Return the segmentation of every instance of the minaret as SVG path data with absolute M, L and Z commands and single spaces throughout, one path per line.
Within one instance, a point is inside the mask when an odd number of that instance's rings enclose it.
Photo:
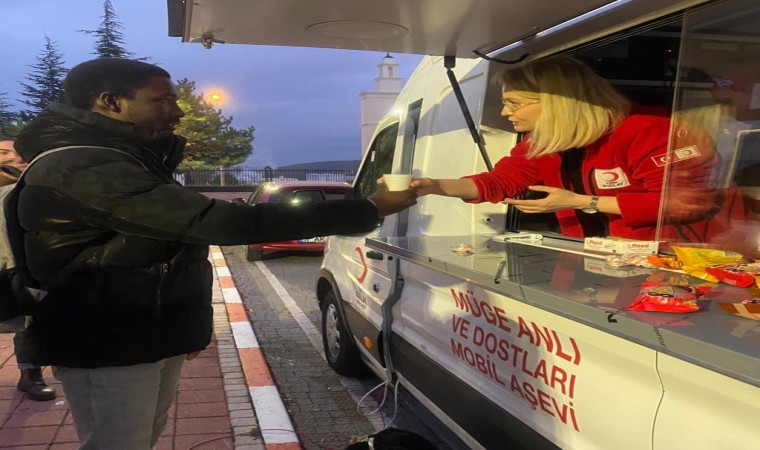
M 376 90 L 371 92 L 362 92 L 359 94 L 360 100 L 362 140 L 362 155 L 366 152 L 368 144 L 375 129 L 381 118 L 389 111 L 401 89 L 402 80 L 398 75 L 398 65 L 390 54 L 386 54 L 381 63 L 377 66 L 379 70 L 379 76 L 375 79 L 376 85 Z

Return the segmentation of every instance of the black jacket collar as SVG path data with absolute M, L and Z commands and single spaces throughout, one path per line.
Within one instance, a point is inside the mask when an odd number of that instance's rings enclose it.
M 51 103 L 48 108 L 30 123 L 18 137 L 15 146 L 25 161 L 29 161 L 41 152 L 54 148 L 73 145 L 91 145 L 106 146 L 120 149 L 157 164 L 171 173 L 181 161 L 186 140 L 182 137 L 169 132 L 157 132 L 148 128 L 139 127 L 131 123 L 113 119 L 101 114 L 59 103 Z

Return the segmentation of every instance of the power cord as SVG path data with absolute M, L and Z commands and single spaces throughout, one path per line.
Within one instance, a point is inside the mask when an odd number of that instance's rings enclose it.
M 392 425 L 396 418 L 398 410 L 398 380 L 395 384 L 391 385 L 389 381 L 383 381 L 369 391 L 361 398 L 357 404 L 357 411 L 365 417 L 380 413 L 383 420 L 384 426 L 380 431 L 387 429 Z M 195 449 L 202 445 L 218 440 L 233 438 L 236 436 L 248 436 L 259 437 L 262 432 L 274 432 L 281 431 L 295 434 L 299 439 L 308 441 L 323 450 L 337 450 L 332 447 L 323 444 L 308 436 L 289 429 L 260 429 L 253 427 L 250 432 L 215 437 L 194 444 L 185 450 L 191 450 Z M 389 422 L 385 425 L 385 419 L 381 411 L 386 401 L 389 387 L 393 390 L 394 394 L 393 407 L 393 414 Z M 380 388 L 383 388 L 378 394 L 376 398 L 377 408 L 367 414 L 361 411 L 362 405 L 367 397 Z M 369 437 L 369 435 L 358 437 L 349 437 L 349 442 L 352 443 L 366 441 Z M 382 399 L 379 396 L 382 391 Z

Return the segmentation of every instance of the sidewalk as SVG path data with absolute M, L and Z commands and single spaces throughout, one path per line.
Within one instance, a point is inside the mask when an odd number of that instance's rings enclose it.
M 214 337 L 210 346 L 195 359 L 185 363 L 181 375 L 176 402 L 170 409 L 167 427 L 157 445 L 155 450 L 296 450 L 301 448 L 265 362 L 262 356 L 246 313 L 219 248 L 212 247 L 212 260 L 215 267 L 215 279 L 213 293 L 214 319 Z M 19 373 L 13 353 L 12 334 L 0 334 L 0 449 L 47 450 L 73 450 L 78 448 L 78 440 L 68 406 L 59 383 L 52 376 L 49 368 L 45 368 L 44 374 L 46 381 L 57 388 L 58 398 L 47 402 L 36 402 L 25 398 L 25 394 L 16 390 Z M 257 401 L 255 409 L 251 400 L 252 392 Z

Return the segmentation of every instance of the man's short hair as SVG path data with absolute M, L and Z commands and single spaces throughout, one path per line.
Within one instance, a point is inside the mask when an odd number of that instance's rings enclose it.
M 66 104 L 79 108 L 90 110 L 102 92 L 109 92 L 129 98 L 133 98 L 135 91 L 149 84 L 151 78 L 158 77 L 170 79 L 170 74 L 165 70 L 157 66 L 140 61 L 120 58 L 100 58 L 79 64 L 70 70 L 64 81 L 64 100 Z

